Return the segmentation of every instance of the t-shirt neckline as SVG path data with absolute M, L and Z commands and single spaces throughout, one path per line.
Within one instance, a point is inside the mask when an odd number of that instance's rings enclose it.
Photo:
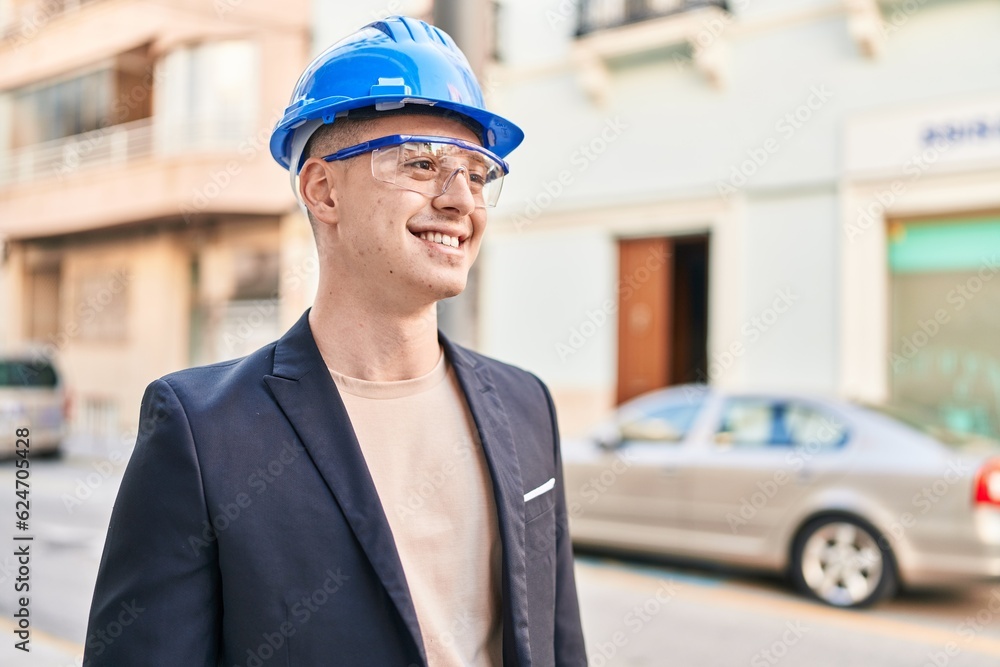
M 363 398 L 376 399 L 387 399 L 411 396 L 431 389 L 443 380 L 447 373 L 447 364 L 443 348 L 441 348 L 436 365 L 427 373 L 418 377 L 395 381 L 373 381 L 356 378 L 344 375 L 328 367 L 330 373 L 339 391 Z

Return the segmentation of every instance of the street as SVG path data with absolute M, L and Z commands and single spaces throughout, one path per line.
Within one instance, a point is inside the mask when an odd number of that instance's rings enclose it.
M 590 660 L 593 667 L 681 665 L 685 667 L 731 665 L 769 666 L 773 665 L 913 667 L 968 667 L 1000 664 L 1000 584 L 954 593 L 908 593 L 871 611 L 849 613 L 805 601 L 781 581 L 737 573 L 672 566 L 585 553 L 577 561 L 578 587 Z M 30 654 L 15 649 L 17 624 L 19 566 L 14 538 L 14 463 L 0 463 L 0 517 L 8 516 L 0 567 L 0 664 L 11 667 L 67 667 L 81 665 L 87 614 L 107 524 L 124 466 L 124 454 L 99 459 L 70 456 L 61 461 L 31 461 L 29 529 L 17 536 L 31 536 L 29 581 Z

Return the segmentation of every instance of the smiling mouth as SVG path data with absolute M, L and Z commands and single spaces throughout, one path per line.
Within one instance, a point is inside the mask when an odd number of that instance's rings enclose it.
M 457 248 L 461 245 L 457 237 L 450 236 L 435 232 L 423 232 L 414 235 L 420 239 L 452 248 Z

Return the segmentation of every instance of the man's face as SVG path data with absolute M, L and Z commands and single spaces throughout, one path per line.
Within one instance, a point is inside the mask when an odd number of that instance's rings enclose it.
M 468 273 L 477 256 L 486 225 L 486 208 L 476 208 L 465 174 L 458 173 L 444 194 L 436 196 L 425 195 L 377 180 L 372 174 L 370 152 L 344 161 L 328 164 L 333 172 L 339 210 L 338 223 L 329 227 L 330 240 L 328 261 L 339 264 L 338 274 L 350 281 L 350 285 L 337 285 L 333 289 L 351 289 L 389 308 L 406 310 L 457 295 L 465 288 Z M 435 116 L 415 115 L 398 115 L 378 119 L 366 127 L 358 142 L 396 134 L 426 135 L 456 138 L 480 144 L 475 134 L 459 122 Z M 426 239 L 422 235 L 432 238 L 436 233 L 459 239 L 458 248 Z

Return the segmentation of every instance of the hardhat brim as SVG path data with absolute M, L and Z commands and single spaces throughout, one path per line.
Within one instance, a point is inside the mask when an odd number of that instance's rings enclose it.
M 322 119 L 325 124 L 333 123 L 339 113 L 355 109 L 385 105 L 394 107 L 400 104 L 436 108 L 466 117 L 482 127 L 482 134 L 479 138 L 483 146 L 503 159 L 523 141 L 524 133 L 516 124 L 501 116 L 486 110 L 456 102 L 423 98 L 410 95 L 379 95 L 359 98 L 326 98 L 310 101 L 289 107 L 273 131 L 269 144 L 271 155 L 284 168 L 289 169 L 290 143 L 296 129 L 311 120 Z

